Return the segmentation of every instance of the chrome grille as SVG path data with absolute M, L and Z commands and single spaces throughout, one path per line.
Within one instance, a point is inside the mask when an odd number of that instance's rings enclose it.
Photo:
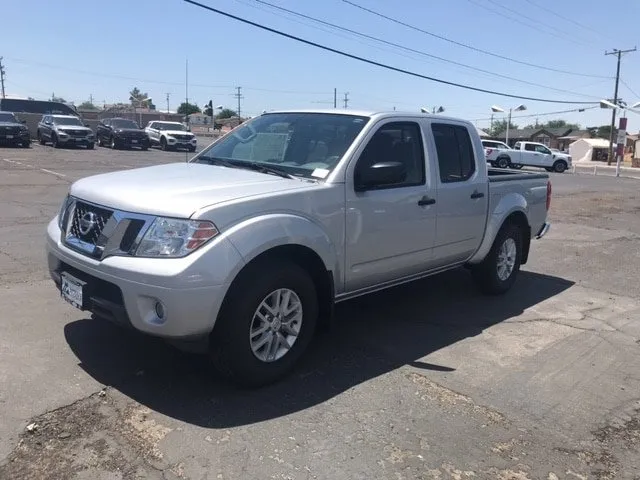
M 178 135 L 173 135 L 176 139 L 181 140 L 189 140 L 193 137 L 189 135 L 185 135 L 177 134 Z
M 70 227 L 70 233 L 75 237 L 94 246 L 98 244 L 98 241 L 106 223 L 111 217 L 113 212 L 109 210 L 101 208 L 81 202 L 76 202 Z
M 114 255 L 133 255 L 142 236 L 154 220 L 155 216 L 139 214 L 106 208 L 79 200 L 75 199 L 63 214 L 62 223 L 62 239 L 67 246 L 84 254 L 97 259 L 101 259 Z
M 89 133 L 88 131 L 82 130 L 67 130 L 63 132 L 66 133 L 74 137 L 86 137 Z

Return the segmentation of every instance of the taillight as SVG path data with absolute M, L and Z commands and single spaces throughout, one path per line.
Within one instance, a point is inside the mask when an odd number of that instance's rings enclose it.
M 486 152 L 486 156 L 492 155 L 491 154 L 493 150 L 491 148 L 487 148 L 485 152 Z
M 552 185 L 550 179 L 547 184 L 546 204 L 546 210 L 548 211 L 550 207 L 552 192 Z

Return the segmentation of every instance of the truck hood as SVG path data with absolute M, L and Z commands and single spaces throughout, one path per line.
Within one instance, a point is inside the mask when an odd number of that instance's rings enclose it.
M 310 183 L 297 179 L 289 179 L 247 170 L 192 163 L 174 163 L 169 164 L 96 175 L 79 180 L 71 186 L 70 193 L 74 197 L 107 207 L 136 213 L 186 218 L 190 217 L 199 209 L 219 203 L 253 196 L 270 194 L 295 189 L 309 188 Z

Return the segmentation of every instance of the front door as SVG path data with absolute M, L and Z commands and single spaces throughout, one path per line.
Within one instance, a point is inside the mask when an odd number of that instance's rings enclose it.
M 426 166 L 425 151 L 421 126 L 415 121 L 394 121 L 382 125 L 373 133 L 354 166 L 349 169 L 346 187 L 346 265 L 345 286 L 347 292 L 351 292 L 418 273 L 428 269 L 431 265 L 433 244 L 435 237 L 436 203 L 436 190 L 432 184 Z M 362 171 L 381 162 L 402 162 L 406 173 L 403 179 L 394 184 L 375 186 L 364 191 L 356 191 L 354 186 Z
M 432 123 L 431 127 L 438 159 L 438 208 L 434 257 L 434 264 L 439 267 L 466 261 L 479 247 L 483 238 L 487 217 L 489 186 L 486 176 L 481 174 L 477 159 L 482 158 L 482 151 L 475 152 L 467 126 L 448 123 Z

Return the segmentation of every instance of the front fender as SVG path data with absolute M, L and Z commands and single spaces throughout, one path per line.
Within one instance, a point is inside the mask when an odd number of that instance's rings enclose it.
M 482 243 L 476 252 L 468 262 L 474 264 L 482 262 L 491 249 L 497 235 L 505 221 L 510 215 L 516 212 L 521 212 L 528 218 L 528 205 L 526 200 L 521 194 L 515 193 L 508 193 L 502 197 L 487 219 L 487 223 Z
M 322 260 L 327 270 L 332 271 L 336 280 L 342 278 L 338 251 L 333 241 L 321 226 L 307 218 L 290 214 L 269 214 L 252 218 L 235 225 L 224 233 L 247 263 L 261 254 L 272 248 L 287 245 L 298 245 L 306 247 L 315 252 Z

